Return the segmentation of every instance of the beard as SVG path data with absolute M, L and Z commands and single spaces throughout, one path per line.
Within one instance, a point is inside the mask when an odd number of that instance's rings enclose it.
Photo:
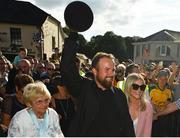
M 113 77 L 106 77 L 103 79 L 101 79 L 101 78 L 97 76 L 96 78 L 99 83 L 105 88 L 107 89 L 111 88 L 113 81 Z

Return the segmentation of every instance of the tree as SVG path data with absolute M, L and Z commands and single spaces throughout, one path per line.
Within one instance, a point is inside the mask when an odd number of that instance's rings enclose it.
M 112 31 L 109 31 L 105 33 L 104 36 L 99 35 L 97 36 L 93 36 L 88 44 L 89 47 L 91 47 L 91 57 L 90 55 L 91 59 L 97 52 L 104 52 L 113 54 L 116 58 L 120 60 L 124 60 L 126 56 L 125 54 L 126 48 L 125 42 L 123 38 L 123 37 L 115 35 Z
M 114 34 L 112 31 L 107 31 L 103 36 L 101 35 L 93 36 L 89 42 L 85 39 L 83 35 L 79 34 L 78 41 L 79 42 L 78 53 L 80 53 L 85 54 L 88 58 L 92 59 L 94 55 L 98 52 L 104 52 L 113 54 L 120 62 L 125 61 L 128 59 L 133 59 L 133 53 L 134 47 L 132 44 L 132 43 L 138 41 L 133 37 L 127 37 L 123 38 L 122 36 Z M 68 32 L 68 30 L 64 30 L 65 32 Z M 67 34 L 69 33 L 65 33 Z
M 131 37 L 126 37 L 124 38 L 125 40 L 126 47 L 128 50 L 126 54 L 126 57 L 129 59 L 133 59 L 133 56 L 134 46 L 131 44 L 136 41 Z

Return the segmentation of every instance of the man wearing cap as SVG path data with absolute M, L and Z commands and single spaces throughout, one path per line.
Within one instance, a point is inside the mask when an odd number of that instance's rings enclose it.
M 157 75 L 157 83 L 150 87 L 150 97 L 154 107 L 154 112 L 157 113 L 163 111 L 165 108 L 166 110 L 167 105 L 172 102 L 172 90 L 168 83 L 169 78 L 170 74 L 168 74 L 167 70 L 163 70 L 165 69 L 161 70 L 160 70 Z M 156 119 L 153 123 L 152 134 L 152 136 L 170 136 L 171 131 L 169 127 L 170 127 L 172 122 L 171 121 L 171 116 L 167 115 L 164 117 L 160 117 L 157 121 Z
M 169 74 L 168 73 L 166 70 L 161 70 L 157 75 L 157 84 L 153 85 L 150 89 L 150 95 L 153 105 L 154 103 L 155 109 L 157 112 L 161 111 L 166 108 L 167 103 L 171 101 L 172 99 L 172 91 L 169 86 L 168 83 Z
M 154 115 L 154 119 L 158 119 L 158 121 L 160 117 L 161 118 L 168 116 L 172 116 L 172 122 L 171 126 L 172 126 L 169 130 L 171 133 L 171 135 L 169 136 L 178 137 L 180 136 L 180 109 L 179 111 L 180 107 L 180 96 L 179 91 L 180 85 L 179 81 L 180 82 L 179 78 L 175 83 L 173 80 L 175 80 L 177 70 L 177 66 L 175 66 L 172 68 L 171 77 L 170 76 L 169 83 L 171 78 L 171 81 L 173 81 L 172 86 L 174 94 L 173 95 L 173 100 L 175 100 L 171 103 L 169 103 L 163 111 L 158 112 Z

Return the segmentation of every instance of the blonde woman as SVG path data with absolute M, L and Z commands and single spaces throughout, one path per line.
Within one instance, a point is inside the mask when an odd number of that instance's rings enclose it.
M 27 85 L 24 89 L 23 98 L 24 96 L 24 101 L 27 106 L 28 107 L 16 113 L 14 117 L 12 119 L 9 128 L 8 133 L 8 137 L 63 137 L 63 134 L 60 127 L 58 113 L 57 115 L 56 111 L 51 108 L 49 108 L 49 104 L 51 99 L 51 96 L 48 90 L 45 85 L 41 82 L 37 82 L 35 83 L 31 83 Z
M 129 109 L 130 114 L 133 121 L 135 133 L 137 137 L 150 137 L 151 135 L 152 124 L 153 116 L 153 109 L 151 104 L 145 99 L 144 92 L 146 88 L 146 86 L 145 82 L 143 78 L 140 74 L 134 73 L 133 73 L 129 75 L 128 76 L 125 83 L 125 93 L 127 97 Z
M 8 127 L 13 116 L 19 111 L 25 108 L 26 108 L 26 106 L 23 99 L 23 90 L 26 85 L 30 83 L 33 83 L 34 82 L 33 78 L 29 75 L 25 74 L 19 74 L 15 76 L 14 82 L 16 94 L 14 95 L 12 95 L 6 96 L 4 100 L 3 99 L 2 114 L 2 124 L 6 126 L 8 129 Z

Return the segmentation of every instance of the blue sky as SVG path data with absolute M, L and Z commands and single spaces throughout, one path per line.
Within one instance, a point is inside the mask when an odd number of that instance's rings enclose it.
M 116 35 L 120 35 L 124 37 L 127 36 L 136 36 L 145 37 L 162 30 L 167 29 L 176 31 L 180 31 L 180 19 L 179 15 L 180 11 L 180 0 L 81 0 L 90 6 L 94 14 L 94 20 L 93 24 L 90 29 L 82 33 L 88 41 L 93 36 L 100 35 L 104 35 L 105 32 L 109 31 L 113 31 Z M 65 26 L 63 14 L 66 7 L 73 0 L 22 0 L 24 1 L 28 1 L 32 3 L 45 11 L 50 14 L 61 22 L 63 28 Z

